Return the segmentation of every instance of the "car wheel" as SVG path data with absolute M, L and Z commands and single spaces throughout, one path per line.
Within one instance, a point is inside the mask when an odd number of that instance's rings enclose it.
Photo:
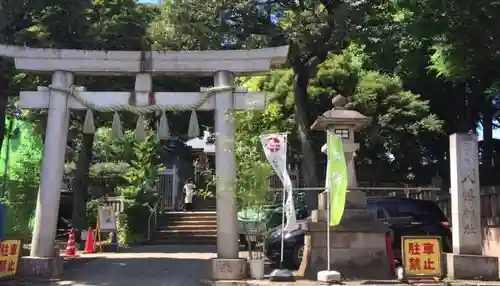
M 294 266 L 294 267 L 298 269 L 299 268 L 303 258 L 304 252 L 304 245 L 296 245 L 292 253 L 292 258 Z

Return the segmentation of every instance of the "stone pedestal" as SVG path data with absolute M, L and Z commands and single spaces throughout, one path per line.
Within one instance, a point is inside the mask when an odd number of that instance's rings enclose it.
M 56 257 L 50 257 L 46 258 L 42 257 L 37 257 L 28 256 L 24 257 L 21 257 L 18 270 L 21 276 L 48 278 L 52 278 L 57 277 L 61 275 L 63 271 L 64 259 L 58 256 Z
M 447 270 L 447 277 L 452 280 L 457 279 L 476 279 L 490 281 L 497 281 L 499 278 L 499 258 L 497 257 L 478 255 L 471 255 L 450 253 L 446 253 L 444 261 L 445 267 L 443 268 Z
M 60 250 L 59 246 L 54 246 L 51 253 L 52 257 L 45 257 L 23 256 L 20 257 L 18 267 L 18 271 L 19 275 L 24 276 L 30 277 L 49 278 L 54 278 L 59 276 L 63 273 L 64 265 L 64 258 L 60 256 Z
M 366 196 L 364 192 L 363 191 L 355 190 L 348 190 L 346 196 L 346 209 L 360 209 L 365 210 L 366 208 Z M 327 205 L 328 195 L 326 191 L 319 194 L 318 195 L 318 210 L 327 210 Z M 374 218 L 371 220 L 375 220 L 375 216 Z M 325 220 L 326 222 L 326 218 L 325 216 Z M 315 211 L 314 209 L 313 212 Z
M 340 225 L 330 228 L 330 243 L 329 247 L 331 260 L 330 269 L 337 271 L 345 278 L 361 280 L 372 279 L 391 279 L 389 262 L 387 257 L 385 237 L 386 233 L 389 229 L 386 225 L 375 220 L 375 212 L 361 207 L 362 203 L 358 201 L 359 208 L 346 208 Z M 309 223 L 305 239 L 304 258 L 299 269 L 300 274 L 309 279 L 317 279 L 318 272 L 327 269 L 327 226 L 326 219 L 328 214 L 326 207 L 327 195 L 325 191 L 318 196 L 319 209 L 312 212 L 311 222 Z M 356 192 L 357 198 L 361 197 Z
M 481 212 L 478 149 L 477 136 L 469 134 L 452 134 L 450 137 L 450 172 L 451 188 L 450 188 L 452 215 L 453 253 L 447 253 L 445 261 L 446 267 L 445 267 L 448 278 L 455 279 L 465 279 L 498 280 L 499 276 L 498 268 L 499 264 L 498 257 L 482 256 L 482 233 L 480 216 Z
M 215 258 L 211 260 L 212 266 L 212 279 L 217 281 L 218 280 L 242 280 L 247 278 L 247 260 L 243 258 L 233 259 L 229 259 Z

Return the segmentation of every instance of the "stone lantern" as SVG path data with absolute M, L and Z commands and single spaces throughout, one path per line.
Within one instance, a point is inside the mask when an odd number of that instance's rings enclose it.
M 359 143 L 354 142 L 354 132 L 358 131 L 370 123 L 371 118 L 366 116 L 355 110 L 350 109 L 351 107 L 346 98 L 340 95 L 339 95 L 332 99 L 333 108 L 327 111 L 317 118 L 311 127 L 312 130 L 319 130 L 330 131 L 337 135 L 342 139 L 345 159 L 346 159 L 348 172 L 348 188 L 347 203 L 350 208 L 360 207 L 364 207 L 366 203 L 364 193 L 355 189 L 358 187 L 357 183 L 356 172 L 354 160 L 355 153 L 359 148 Z M 326 144 L 322 147 L 321 151 L 326 154 Z
M 353 110 L 345 97 L 339 95 L 332 100 L 333 108 L 317 118 L 310 129 L 330 131 L 340 136 L 343 141 L 343 147 L 347 164 L 349 177 L 345 211 L 340 224 L 334 227 L 330 227 L 330 251 L 331 263 L 330 268 L 341 273 L 345 277 L 352 279 L 390 279 L 389 263 L 386 250 L 386 234 L 390 231 L 387 225 L 376 220 L 375 210 L 367 210 L 364 191 L 356 190 L 357 186 L 354 164 L 354 154 L 360 145 L 354 141 L 354 133 L 369 123 L 371 118 Z M 317 272 L 327 268 L 327 205 L 328 195 L 326 191 L 318 195 L 318 209 L 312 211 L 311 220 L 308 224 L 305 238 L 304 257 L 299 270 L 300 274 L 310 279 L 316 279 Z M 321 151 L 325 152 L 326 146 L 323 146 Z

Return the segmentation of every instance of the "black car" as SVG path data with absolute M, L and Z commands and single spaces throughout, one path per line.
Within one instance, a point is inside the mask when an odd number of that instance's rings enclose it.
M 451 252 L 451 231 L 449 227 L 448 220 L 435 203 L 430 201 L 401 198 L 378 198 L 376 199 L 367 199 L 367 208 L 376 210 L 378 220 L 387 224 L 392 231 L 392 249 L 396 260 L 400 260 L 401 252 L 401 236 L 409 235 L 424 236 L 440 236 L 442 239 L 443 252 Z M 299 229 L 289 232 L 284 233 L 284 262 L 288 268 L 295 269 L 300 265 L 302 259 L 304 243 L 305 231 L 305 227 L 300 227 Z M 267 258 L 276 263 L 280 262 L 281 250 L 281 225 L 270 230 L 266 236 L 264 242 L 265 254 Z M 301 220 L 299 225 L 305 225 L 308 220 Z

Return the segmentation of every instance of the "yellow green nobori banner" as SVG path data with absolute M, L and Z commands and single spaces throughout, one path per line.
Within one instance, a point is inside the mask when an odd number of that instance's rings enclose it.
M 329 190 L 329 206 L 330 212 L 329 214 L 330 218 L 329 222 L 331 226 L 335 226 L 339 224 L 343 215 L 346 201 L 346 196 L 348 181 L 348 177 L 345 157 L 344 156 L 342 141 L 338 136 L 330 132 L 327 132 L 327 154 L 328 158 L 327 165 L 326 183 L 325 185 L 327 190 Z

